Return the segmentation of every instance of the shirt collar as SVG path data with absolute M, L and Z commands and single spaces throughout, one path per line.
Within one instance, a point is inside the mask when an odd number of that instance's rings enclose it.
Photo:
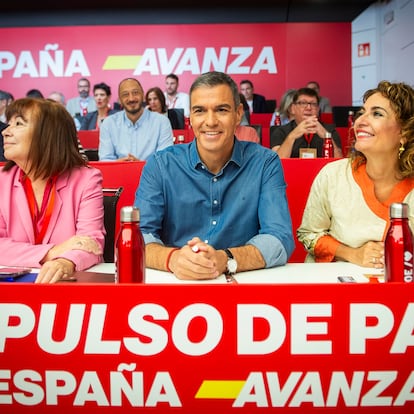
M 234 143 L 232 154 L 230 158 L 223 168 L 224 169 L 231 161 L 235 164 L 240 167 L 242 163 L 243 157 L 243 146 L 240 141 L 235 138 Z M 200 166 L 204 165 L 199 156 L 197 149 L 197 144 L 196 146 L 197 139 L 195 138 L 189 145 L 189 152 L 190 162 L 194 169 Z

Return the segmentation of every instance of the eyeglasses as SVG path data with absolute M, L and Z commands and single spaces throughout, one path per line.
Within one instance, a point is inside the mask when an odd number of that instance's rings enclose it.
M 310 107 L 315 109 L 316 108 L 319 106 L 318 103 L 314 102 L 298 101 L 298 102 L 294 103 L 302 108 L 308 107 L 307 106 L 309 105 Z

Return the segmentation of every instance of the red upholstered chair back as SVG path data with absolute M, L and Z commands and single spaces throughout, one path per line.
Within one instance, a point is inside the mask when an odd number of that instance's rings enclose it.
M 250 124 L 260 124 L 264 127 L 269 127 L 271 119 L 272 119 L 273 113 L 251 113 L 250 116 Z
M 281 159 L 284 171 L 285 179 L 287 186 L 287 197 L 291 215 L 293 232 L 295 240 L 295 249 L 289 260 L 290 263 L 304 262 L 306 256 L 306 252 L 302 244 L 296 239 L 296 231 L 301 223 L 303 213 L 311 186 L 315 177 L 322 167 L 333 160 L 320 158 L 312 159 L 305 159 L 291 158 L 289 159 Z
M 99 130 L 81 130 L 79 131 L 78 132 L 78 137 L 84 149 L 98 149 L 99 147 Z
M 117 204 L 116 223 L 116 228 L 118 231 L 119 225 L 119 215 L 120 209 L 124 206 L 133 205 L 135 198 L 135 193 L 139 184 L 142 171 L 146 161 L 118 162 L 120 161 L 90 161 L 89 165 L 101 170 L 103 177 L 103 188 L 114 188 L 123 187 L 123 191 L 120 196 Z

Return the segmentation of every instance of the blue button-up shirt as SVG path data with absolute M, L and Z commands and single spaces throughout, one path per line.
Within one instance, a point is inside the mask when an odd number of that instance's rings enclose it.
M 167 147 L 173 145 L 173 133 L 170 121 L 167 116 L 144 109 L 144 111 L 140 118 L 134 123 L 126 116 L 125 111 L 120 111 L 105 118 L 100 127 L 99 149 L 98 153 L 100 161 L 110 161 L 125 157 L 132 154 L 140 160 L 146 160 L 153 152 Z
M 134 204 L 140 208 L 140 226 L 146 243 L 154 242 L 169 246 L 184 246 L 192 237 L 198 237 L 218 249 L 230 248 L 250 244 L 256 246 L 262 254 L 267 267 L 285 264 L 294 248 L 291 220 L 286 197 L 286 185 L 280 159 L 276 153 L 257 144 L 235 140 L 232 157 L 218 174 L 211 173 L 199 158 L 195 140 L 189 144 L 175 145 L 152 155 L 147 161 L 142 173 Z

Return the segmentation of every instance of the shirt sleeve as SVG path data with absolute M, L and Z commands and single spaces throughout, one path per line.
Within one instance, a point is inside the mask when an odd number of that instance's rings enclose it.
M 297 231 L 297 238 L 304 246 L 309 253 L 314 256 L 315 261 L 325 262 L 329 262 L 334 259 L 336 250 L 340 242 L 328 234 L 331 226 L 331 209 L 328 197 L 329 193 L 328 182 L 325 177 L 323 168 L 316 177 L 311 187 L 308 199 L 304 211 L 301 224 Z
M 102 123 L 100 127 L 99 138 L 99 144 L 98 155 L 100 161 L 109 161 L 116 160 L 117 156 L 115 152 L 115 148 L 112 142 L 111 135 L 111 130 L 110 125 L 112 121 L 107 118 Z
M 294 249 L 294 239 L 293 239 L 291 218 L 286 195 L 286 186 L 281 162 L 277 154 L 273 152 L 265 162 L 265 169 L 263 175 L 262 186 L 258 209 L 259 220 L 260 224 L 259 234 L 250 239 L 246 244 L 250 244 L 256 246 L 260 251 L 266 263 L 266 268 L 283 265 L 287 262 Z

